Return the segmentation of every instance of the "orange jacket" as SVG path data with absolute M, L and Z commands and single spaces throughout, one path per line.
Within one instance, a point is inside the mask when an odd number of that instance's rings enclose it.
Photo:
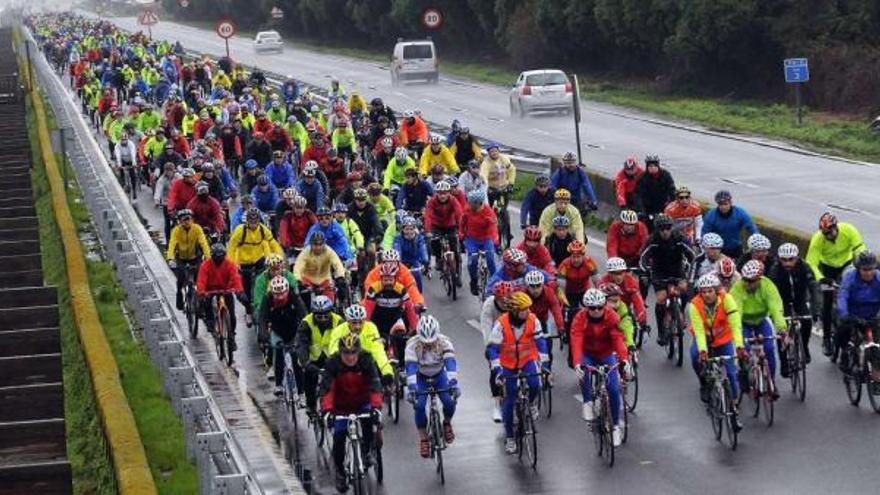
M 425 305 L 424 297 L 419 291 L 414 278 L 410 271 L 403 263 L 399 263 L 399 273 L 397 278 L 397 282 L 405 286 L 410 299 L 414 305 Z M 366 294 L 370 286 L 377 282 L 380 282 L 379 269 L 379 264 L 368 273 L 364 281 L 364 294 Z
M 415 117 L 412 125 L 408 124 L 405 118 L 400 120 L 399 131 L 399 141 L 401 146 L 406 146 L 411 142 L 421 142 L 425 144 L 429 143 L 429 134 L 427 126 L 423 120 L 419 117 Z

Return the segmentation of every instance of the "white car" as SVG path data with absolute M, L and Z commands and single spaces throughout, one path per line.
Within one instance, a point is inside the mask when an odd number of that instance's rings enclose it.
M 423 79 L 436 84 L 439 79 L 439 64 L 434 43 L 430 39 L 422 40 L 406 41 L 399 39 L 394 48 L 390 68 L 392 85 L 398 85 L 401 81 L 411 79 Z
M 573 107 L 572 85 L 565 73 L 561 70 L 544 69 L 525 71 L 521 73 L 509 93 L 509 106 L 511 116 L 523 117 L 527 114 L 534 111 L 561 111 L 568 113 Z
M 272 51 L 283 52 L 283 41 L 280 35 L 277 31 L 271 30 L 273 31 L 262 31 L 257 33 L 254 40 L 254 48 L 256 52 Z

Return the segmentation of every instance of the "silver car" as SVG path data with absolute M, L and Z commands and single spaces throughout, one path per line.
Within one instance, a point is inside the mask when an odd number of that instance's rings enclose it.
M 283 52 L 283 41 L 279 33 L 273 30 L 274 31 L 262 31 L 257 33 L 254 40 L 254 48 L 256 52 L 271 51 Z
M 565 73 L 560 70 L 553 70 L 545 69 L 525 71 L 521 73 L 509 93 L 509 106 L 511 116 L 523 117 L 527 114 L 534 111 L 561 111 L 568 113 L 573 107 L 572 85 Z

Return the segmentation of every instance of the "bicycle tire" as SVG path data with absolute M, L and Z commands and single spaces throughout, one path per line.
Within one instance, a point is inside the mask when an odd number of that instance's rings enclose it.
M 683 323 L 683 316 L 681 313 L 680 307 L 677 303 L 673 305 L 673 319 L 674 337 L 676 342 L 675 357 L 677 367 L 682 367 L 683 363 L 683 338 L 684 334 Z
M 640 325 L 633 319 L 634 324 L 636 325 L 635 330 L 635 344 L 637 349 L 641 349 L 644 341 L 644 332 L 642 326 Z
M 666 342 L 667 360 L 672 360 L 674 356 L 675 349 L 674 348 L 674 342 L 675 340 L 671 334 L 672 323 L 672 319 L 670 316 L 670 324 L 665 326 L 664 332 L 666 333 L 667 342 Z M 658 326 L 660 325 L 658 321 Z
M 363 482 L 365 473 L 349 473 L 351 487 L 354 495 L 360 495 L 364 494 Z M 355 466 L 362 466 L 362 461 L 360 453 L 360 448 L 352 448 L 352 454 Z
M 629 414 L 629 409 L 626 404 L 625 400 L 622 408 L 621 409 L 620 413 L 622 416 L 622 421 L 623 425 L 622 427 L 623 431 L 622 438 L 622 442 L 623 444 L 627 443 L 628 438 Z
M 802 337 L 798 336 L 798 366 L 795 374 L 799 375 L 799 387 L 798 396 L 801 402 L 805 401 L 807 385 L 806 363 L 805 344 Z
M 521 462 L 523 456 L 524 430 L 524 421 L 523 414 L 524 416 L 523 404 L 518 400 L 516 407 L 516 419 L 517 419 L 515 432 L 515 438 L 518 458 Z
M 322 449 L 325 438 L 325 433 L 326 429 L 324 425 L 317 412 L 314 412 L 310 418 L 309 422 L 311 427 L 313 431 L 314 438 L 319 451 Z
M 543 389 L 546 394 L 546 418 L 550 418 L 552 414 L 552 392 L 553 386 L 550 381 L 549 377 L 545 377 Z
M 880 414 L 880 383 L 873 380 L 874 373 L 873 366 L 870 360 L 866 359 L 865 368 L 865 375 L 866 379 L 865 388 L 871 406 L 875 413 Z
M 384 480 L 384 467 L 382 453 L 382 449 L 378 445 L 374 447 L 374 454 L 375 462 L 374 466 L 377 484 L 381 485 Z M 378 435 L 378 432 L 375 434 Z
M 753 417 L 758 418 L 761 411 L 761 402 L 765 391 L 763 381 L 763 376 L 758 366 L 752 366 L 749 379 L 750 379 L 751 390 L 750 397 L 753 403 Z
M 445 473 L 442 454 L 443 437 L 442 426 L 437 410 L 432 407 L 431 412 L 431 420 L 432 426 L 431 437 L 431 448 L 436 464 L 436 469 L 437 473 L 440 477 L 441 484 L 445 484 Z
M 720 442 L 722 438 L 724 419 L 724 398 L 723 385 L 717 384 L 712 388 L 707 412 L 711 422 L 715 439 Z
M 184 313 L 185 312 L 187 321 L 189 334 L 192 339 L 197 339 L 198 333 L 197 300 L 194 288 L 190 284 L 186 288 Z
M 626 385 L 626 393 L 624 397 L 625 403 L 625 407 L 631 414 L 635 411 L 639 396 L 639 388 L 638 365 L 637 361 L 633 361 L 632 366 L 632 375 Z
M 535 419 L 532 414 L 530 408 L 528 408 L 526 416 L 526 434 L 527 438 L 525 439 L 527 454 L 528 459 L 529 457 L 530 464 L 533 470 L 537 469 L 538 456 L 537 433 L 535 422 Z
M 775 390 L 774 382 L 770 379 L 769 364 L 765 361 L 763 368 L 763 374 L 764 372 L 763 380 L 765 383 L 765 390 L 762 395 L 763 409 L 763 417 L 768 428 L 772 426 L 774 421 L 774 401 L 773 397 Z
M 388 413 L 394 423 L 397 424 L 399 419 L 399 401 L 396 392 L 397 388 L 395 388 L 395 392 L 386 396 L 388 400 L 387 403 Z M 395 365 L 392 365 L 392 371 L 393 387 L 399 387 L 399 376 Z
M 225 340 L 225 335 L 228 327 L 224 327 L 225 323 L 222 317 L 223 312 L 219 311 L 214 323 L 214 339 L 216 351 L 220 362 L 224 362 L 226 358 L 225 353 L 226 349 Z
M 858 406 L 861 399 L 861 381 L 860 370 L 858 366 L 858 358 L 855 352 L 845 351 L 854 354 L 850 356 L 850 370 L 844 374 L 844 381 L 850 403 L 854 406 Z
M 609 468 L 613 467 L 615 460 L 615 448 L 613 440 L 613 430 L 614 432 L 613 415 L 611 409 L 611 403 L 607 395 L 603 401 L 604 403 L 603 433 L 604 441 L 606 445 L 604 456 Z
M 731 450 L 736 450 L 738 443 L 738 430 L 735 424 L 736 419 L 735 416 L 733 403 L 733 399 L 730 388 L 730 384 L 728 382 L 724 382 L 722 390 L 723 392 L 725 420 L 727 433 L 727 442 Z
M 288 407 L 292 424 L 294 425 L 294 430 L 298 430 L 298 425 L 296 411 L 297 407 L 296 400 L 296 395 L 295 393 L 297 388 L 296 384 L 294 371 L 291 369 L 285 370 L 285 384 L 284 386 L 286 398 L 289 402 Z

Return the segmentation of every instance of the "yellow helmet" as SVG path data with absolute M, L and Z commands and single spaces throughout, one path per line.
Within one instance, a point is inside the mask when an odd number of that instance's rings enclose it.
M 554 199 L 557 200 L 570 200 L 571 198 L 571 194 L 567 189 L 561 188 L 554 193 Z
M 267 256 L 266 261 L 266 265 L 269 267 L 276 267 L 283 266 L 284 262 L 284 258 L 278 254 L 274 253 Z
M 530 296 L 523 292 L 514 292 L 508 299 L 507 306 L 510 311 L 521 311 L 529 309 L 533 304 L 532 300 Z
M 361 349 L 361 344 L 359 335 L 350 332 L 343 336 L 340 340 L 339 344 L 339 348 L 340 352 L 359 352 Z

